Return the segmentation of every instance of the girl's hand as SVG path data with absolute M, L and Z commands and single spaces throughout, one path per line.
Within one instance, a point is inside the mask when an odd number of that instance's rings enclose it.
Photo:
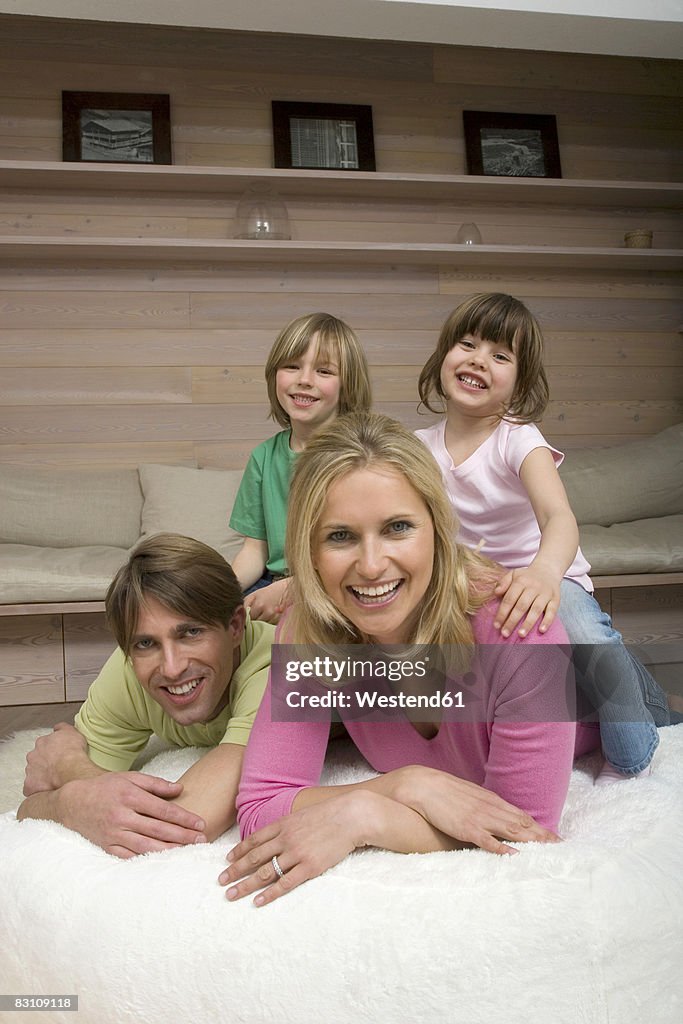
M 244 604 L 250 611 L 251 619 L 277 624 L 287 604 L 287 592 L 289 584 L 289 579 L 283 579 L 275 582 L 254 592 L 245 598 Z
M 462 843 L 472 844 L 491 853 L 502 854 L 514 854 L 518 852 L 499 840 L 503 838 L 513 842 L 560 842 L 560 837 L 536 822 L 530 815 L 483 787 L 439 770 L 417 765 L 413 765 L 397 771 L 398 782 L 393 795 L 394 799 L 415 810 L 436 829 Z
M 502 577 L 494 591 L 495 596 L 501 599 L 494 624 L 495 628 L 500 629 L 503 637 L 508 637 L 521 621 L 518 632 L 520 637 L 526 637 L 540 618 L 539 633 L 545 633 L 552 623 L 557 613 L 560 602 L 560 586 L 555 573 L 540 566 L 531 565 L 527 567 L 509 571 Z
M 219 885 L 231 885 L 225 895 L 231 901 L 262 890 L 253 902 L 258 906 L 267 905 L 307 880 L 318 876 L 342 860 L 356 848 L 368 844 L 362 837 L 366 827 L 364 821 L 370 811 L 371 795 L 358 791 L 344 794 L 301 809 L 259 830 L 235 846 L 226 856 L 231 865 L 219 875 Z M 279 877 L 272 862 L 274 855 L 284 875 Z

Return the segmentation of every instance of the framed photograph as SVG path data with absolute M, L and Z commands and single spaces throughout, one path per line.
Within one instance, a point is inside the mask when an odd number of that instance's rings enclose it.
M 74 162 L 100 162 L 164 164 L 172 164 L 169 95 L 162 94 L 80 92 L 62 91 L 63 160 Z
M 561 170 L 556 121 L 555 115 L 535 115 L 474 111 L 465 110 L 463 114 L 468 174 L 480 175 L 562 178 Z
M 371 105 L 361 105 L 272 101 L 274 167 L 311 169 L 375 171 L 374 137 Z

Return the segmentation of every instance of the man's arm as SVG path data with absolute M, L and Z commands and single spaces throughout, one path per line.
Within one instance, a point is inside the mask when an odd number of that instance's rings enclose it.
M 183 792 L 182 781 L 174 783 L 138 772 L 108 772 L 94 764 L 88 756 L 85 738 L 72 726 L 61 722 L 50 735 L 38 739 L 35 749 L 28 755 L 24 791 L 27 796 L 17 811 L 18 820 L 33 818 L 58 822 L 79 833 L 112 854 L 125 858 L 138 854 L 205 841 L 203 820 L 174 800 Z
M 182 793 L 171 798 L 170 802 L 189 809 L 202 818 L 205 824 L 203 832 L 210 843 L 234 824 L 236 817 L 236 799 L 245 747 L 232 743 L 223 743 L 208 752 L 177 780 L 183 787 Z

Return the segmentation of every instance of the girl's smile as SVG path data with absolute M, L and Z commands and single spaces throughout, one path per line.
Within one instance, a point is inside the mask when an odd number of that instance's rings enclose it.
M 338 609 L 362 635 L 383 643 L 405 643 L 409 637 L 432 577 L 434 554 L 434 530 L 428 508 L 403 475 L 383 464 L 360 470 L 355 470 L 338 480 L 330 487 L 314 541 L 314 564 L 324 590 Z
M 442 364 L 440 378 L 442 390 L 447 401 L 477 414 L 500 414 L 507 406 L 512 398 L 517 376 L 517 363 L 515 355 L 504 345 L 483 339 L 478 336 L 466 335 L 449 350 Z

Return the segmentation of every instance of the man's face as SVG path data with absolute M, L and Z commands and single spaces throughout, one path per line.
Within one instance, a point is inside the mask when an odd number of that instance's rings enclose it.
M 166 607 L 153 597 L 147 597 L 140 611 L 136 631 L 131 644 L 130 658 L 137 677 L 143 687 L 175 721 L 182 725 L 205 723 L 213 719 L 227 706 L 232 675 L 239 662 L 239 647 L 245 623 L 245 608 L 239 606 L 227 626 L 217 626 L 189 620 Z

